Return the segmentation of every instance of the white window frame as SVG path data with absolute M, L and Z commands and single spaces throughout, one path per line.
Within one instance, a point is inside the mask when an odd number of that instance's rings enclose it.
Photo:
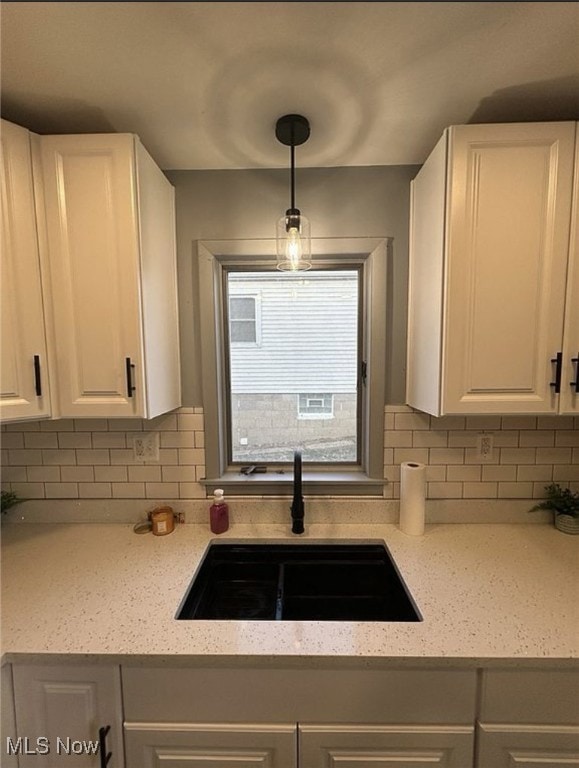
M 387 275 L 391 238 L 331 238 L 312 240 L 314 267 L 362 265 L 364 328 L 361 351 L 366 365 L 361 424 L 362 445 L 360 465 L 304 465 L 305 493 L 310 494 L 382 496 L 385 481 L 383 476 L 384 414 L 386 371 Z M 225 295 L 225 270 L 234 267 L 241 270 L 275 265 L 275 240 L 198 241 L 198 287 L 200 335 L 202 361 L 202 388 L 205 425 L 206 477 L 201 480 L 210 494 L 216 487 L 225 487 L 230 494 L 264 495 L 286 493 L 286 488 L 291 486 L 291 465 L 262 474 L 241 475 L 238 466 L 229 465 L 227 455 L 227 395 L 224 375 L 226 354 L 223 304 Z

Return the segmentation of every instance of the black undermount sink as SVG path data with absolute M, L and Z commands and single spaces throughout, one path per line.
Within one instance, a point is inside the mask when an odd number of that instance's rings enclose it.
M 218 544 L 210 546 L 202 563 L 180 606 L 176 618 L 180 620 L 304 620 L 414 622 L 422 619 L 386 547 L 381 544 Z

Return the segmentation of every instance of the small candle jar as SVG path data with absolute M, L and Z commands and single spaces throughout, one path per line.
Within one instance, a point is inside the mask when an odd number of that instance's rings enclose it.
M 150 513 L 150 517 L 152 524 L 152 533 L 158 536 L 170 534 L 174 529 L 175 521 L 173 509 L 169 506 L 164 506 L 162 507 L 158 507 Z

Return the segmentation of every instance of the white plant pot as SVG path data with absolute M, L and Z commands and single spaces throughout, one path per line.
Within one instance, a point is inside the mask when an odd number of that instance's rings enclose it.
M 579 517 L 575 517 L 571 515 L 563 514 L 557 514 L 555 517 L 555 527 L 562 532 L 569 534 L 579 534 Z

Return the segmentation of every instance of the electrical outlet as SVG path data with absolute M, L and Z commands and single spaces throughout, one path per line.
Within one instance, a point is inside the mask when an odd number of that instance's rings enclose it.
M 154 432 L 133 437 L 133 456 L 135 461 L 143 462 L 150 461 L 159 461 L 159 432 Z
M 494 433 L 490 432 L 486 432 L 477 434 L 477 459 L 482 462 L 488 462 L 493 459 L 494 451 Z

